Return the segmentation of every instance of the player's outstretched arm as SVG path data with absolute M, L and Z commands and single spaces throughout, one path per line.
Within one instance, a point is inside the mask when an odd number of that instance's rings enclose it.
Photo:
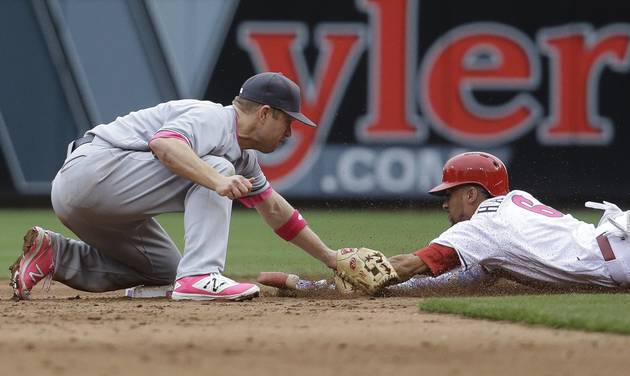
M 402 254 L 397 256 L 388 257 L 388 259 L 394 268 L 398 275 L 400 282 L 406 281 L 412 277 L 416 275 L 421 275 L 430 274 L 431 270 L 424 262 L 421 258 L 414 254 Z
M 273 191 L 270 197 L 257 205 L 256 209 L 270 227 L 281 237 L 299 247 L 315 258 L 321 261 L 330 268 L 336 269 L 336 252 L 331 249 L 310 229 L 305 220 L 298 211 L 293 208 L 281 195 Z
M 399 281 L 403 282 L 398 287 L 405 289 L 412 288 L 416 289 L 426 287 L 432 288 L 441 287 L 477 287 L 483 284 L 493 284 L 496 280 L 496 274 L 488 273 L 482 265 L 474 265 L 464 270 L 459 269 L 461 263 L 454 248 L 435 243 L 431 243 L 425 247 L 413 253 L 394 256 L 389 258 L 390 263 L 399 276 Z M 433 276 L 436 278 L 411 278 L 417 275 L 424 275 Z
M 497 276 L 488 272 L 485 268 L 480 265 L 475 265 L 465 270 L 457 268 L 436 277 L 413 277 L 404 282 L 388 287 L 389 291 L 406 291 L 421 292 L 425 290 L 434 291 L 437 289 L 466 289 L 492 285 L 497 280 Z

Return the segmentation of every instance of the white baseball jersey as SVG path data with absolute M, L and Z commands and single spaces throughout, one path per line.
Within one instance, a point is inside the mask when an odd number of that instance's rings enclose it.
M 570 215 L 565 215 L 543 204 L 527 192 L 516 190 L 502 196 L 488 199 L 480 205 L 470 220 L 458 223 L 441 234 L 434 242 L 455 249 L 465 270 L 478 263 L 490 271 L 500 269 L 519 279 L 565 284 L 574 283 L 592 284 L 612 287 L 617 285 L 611 278 L 596 240 L 596 229 L 594 225 L 583 222 Z
M 252 150 L 241 150 L 238 142 L 236 130 L 236 114 L 233 106 L 224 106 L 209 101 L 189 100 L 178 100 L 162 103 L 154 107 L 133 112 L 118 118 L 110 123 L 97 126 L 86 133 L 99 137 L 113 146 L 125 150 L 149 151 L 149 142 L 158 131 L 171 131 L 183 136 L 196 154 L 200 157 L 212 155 L 224 158 L 234 164 L 237 174 L 254 179 L 251 195 L 264 191 L 269 185 L 259 165 L 256 152 Z

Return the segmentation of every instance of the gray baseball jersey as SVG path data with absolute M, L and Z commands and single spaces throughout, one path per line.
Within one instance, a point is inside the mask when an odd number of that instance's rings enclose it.
M 174 132 L 182 136 L 200 158 L 209 155 L 225 158 L 235 166 L 236 174 L 254 178 L 251 196 L 267 188 L 268 184 L 257 161 L 257 156 L 255 150 L 241 150 L 238 144 L 236 129 L 236 113 L 232 106 L 224 106 L 209 101 L 189 100 L 172 101 L 160 104 L 154 107 L 140 110 L 118 118 L 111 123 L 99 125 L 86 133 L 97 136 L 114 147 L 126 150 L 149 151 L 148 142 L 160 131 L 169 131 Z
M 225 263 L 232 201 L 206 188 L 173 174 L 154 157 L 147 145 L 156 134 L 173 134 L 186 141 L 200 158 L 224 175 L 238 174 L 254 179 L 252 196 L 270 187 L 260 167 L 254 150 L 241 150 L 238 144 L 235 108 L 206 101 L 190 100 L 179 100 L 164 103 L 120 117 L 108 124 L 99 125 L 86 133 L 96 136 L 92 142 L 79 147 L 69 155 L 53 182 L 52 195 L 53 208 L 58 216 L 82 241 L 75 241 L 54 233 L 55 271 L 53 278 L 75 288 L 88 291 L 106 291 L 144 284 L 150 285 L 171 283 L 176 278 L 222 271 Z M 170 238 L 153 217 L 165 212 L 184 212 L 185 246 L 183 259 Z

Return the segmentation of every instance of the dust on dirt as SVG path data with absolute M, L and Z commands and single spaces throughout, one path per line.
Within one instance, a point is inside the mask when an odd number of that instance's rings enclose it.
M 262 297 L 246 302 L 183 302 L 164 299 L 130 299 L 122 297 L 122 292 L 95 294 L 79 292 L 55 282 L 49 292 L 35 291 L 32 301 L 13 302 L 9 287 L 0 287 L 0 356 L 2 374 L 101 375 L 212 375 L 235 374 L 265 376 L 291 375 L 440 374 L 463 375 L 561 375 L 626 374 L 630 351 L 630 336 L 578 332 L 423 313 L 417 309 L 422 297 L 396 296 L 373 298 L 358 295 L 340 296 L 332 292 L 279 297 L 275 289 L 264 289 Z

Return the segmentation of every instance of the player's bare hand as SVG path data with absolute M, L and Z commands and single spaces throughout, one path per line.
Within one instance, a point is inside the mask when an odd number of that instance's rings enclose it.
M 424 273 L 428 271 L 428 267 L 424 263 L 419 257 L 413 254 L 403 254 L 395 256 L 388 257 L 388 259 L 396 272 L 397 272 L 400 281 L 405 281 L 409 279 L 416 274 L 420 274 Z
M 227 197 L 233 200 L 240 198 L 246 195 L 251 191 L 252 187 L 252 181 L 240 175 L 235 175 L 231 176 L 225 177 L 217 185 L 215 190 L 219 195 Z

